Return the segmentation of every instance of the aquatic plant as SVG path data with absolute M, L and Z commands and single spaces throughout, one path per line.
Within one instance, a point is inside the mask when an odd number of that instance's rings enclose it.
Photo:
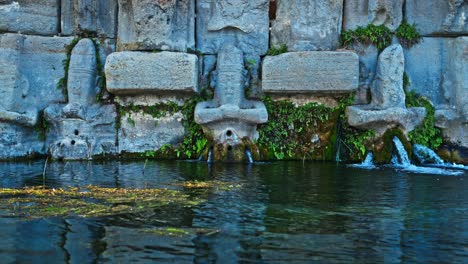
M 26 187 L 22 189 L 0 189 L 0 197 L 3 201 L 0 205 L 0 209 L 5 210 L 12 215 L 27 216 L 33 218 L 66 215 L 77 215 L 85 217 L 91 217 L 122 214 L 127 213 L 136 213 L 165 206 L 179 206 L 188 207 L 196 205 L 204 200 L 191 197 L 181 191 L 164 189 L 133 189 L 105 188 L 90 185 L 80 188 L 70 187 L 66 188 L 50 189 L 45 189 L 41 187 Z

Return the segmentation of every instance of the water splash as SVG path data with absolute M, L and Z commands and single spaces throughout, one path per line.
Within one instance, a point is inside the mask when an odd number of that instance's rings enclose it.
M 420 163 L 425 165 L 426 166 L 431 166 L 438 167 L 455 169 L 468 170 L 468 167 L 461 164 L 452 163 L 446 162 L 432 150 L 431 149 L 421 145 L 417 144 L 415 144 L 413 149 L 413 153 Z
M 409 172 L 423 174 L 435 174 L 440 175 L 455 176 L 464 174 L 463 171 L 455 170 L 450 170 L 441 168 L 429 167 L 421 167 L 413 165 L 410 161 L 407 153 L 402 143 L 398 137 L 394 137 L 393 140 L 397 153 L 393 156 L 391 161 L 393 166 L 404 171 Z
M 208 157 L 207 162 L 209 163 L 213 163 L 213 150 L 214 149 L 210 148 L 208 153 Z
M 376 168 L 376 167 L 373 161 L 373 153 L 371 152 L 369 152 L 366 157 L 364 161 L 362 163 L 358 164 L 352 164 L 351 166 L 353 167 L 367 169 L 372 169 Z
M 393 156 L 391 161 L 393 165 L 397 166 L 406 167 L 410 166 L 411 164 L 407 153 L 402 143 L 397 136 L 392 139 L 397 152 L 396 155 Z
M 414 144 L 413 149 L 413 153 L 418 160 L 423 164 L 432 164 L 443 165 L 445 162 L 432 150 L 431 149 L 424 146 L 418 144 Z
M 248 159 L 248 162 L 251 164 L 254 162 L 253 159 L 251 151 L 248 149 L 246 149 L 246 155 Z

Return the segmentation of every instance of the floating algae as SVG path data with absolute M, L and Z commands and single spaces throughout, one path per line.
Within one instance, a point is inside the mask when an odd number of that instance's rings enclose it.
M 0 215 L 15 216 L 25 216 L 33 218 L 56 216 L 75 215 L 86 217 L 94 217 L 114 215 L 130 213 L 136 213 L 166 206 L 192 207 L 204 201 L 202 199 L 190 197 L 189 195 L 177 190 L 161 189 L 135 189 L 103 188 L 89 185 L 81 188 L 46 189 L 35 187 L 28 187 L 21 189 L 0 189 L 0 199 L 4 201 L 0 205 Z

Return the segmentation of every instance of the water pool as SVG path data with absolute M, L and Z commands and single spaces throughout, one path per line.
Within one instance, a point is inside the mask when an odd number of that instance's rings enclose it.
M 208 164 L 200 162 L 82 162 L 52 163 L 47 166 L 46 179 L 42 178 L 44 161 L 25 163 L 0 163 L 0 188 L 21 188 L 27 186 L 44 186 L 50 189 L 77 187 L 88 185 L 115 188 L 166 188 L 187 194 L 192 199 L 200 198 L 202 202 L 188 206 L 163 206 L 133 213 L 129 212 L 87 217 L 71 214 L 43 217 L 15 213 L 14 208 L 6 206 L 0 210 L 0 259 L 2 263 L 128 263 L 132 262 L 183 263 L 435 263 L 468 263 L 468 184 L 467 173 L 457 176 L 418 174 L 386 168 L 366 170 L 333 163 L 285 162 L 250 164 Z M 198 190 L 179 183 L 195 181 L 226 183 L 225 188 L 213 185 Z M 2 204 L 8 197 L 0 196 Z

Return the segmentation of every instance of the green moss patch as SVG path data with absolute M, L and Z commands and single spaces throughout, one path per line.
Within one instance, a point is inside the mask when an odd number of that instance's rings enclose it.
M 412 145 L 408 139 L 400 128 L 394 128 L 386 131 L 383 136 L 375 140 L 373 144 L 374 161 L 378 164 L 386 164 L 390 163 L 393 155 L 394 146 L 393 139 L 394 137 L 398 137 L 403 144 L 404 147 L 408 154 L 408 156 L 411 160 L 411 158 L 413 151 Z
M 281 45 L 276 47 L 274 46 L 270 47 L 267 52 L 266 55 L 267 56 L 275 56 L 288 52 L 288 48 L 286 44 L 281 44 Z
M 355 44 L 359 43 L 367 45 L 375 45 L 379 51 L 381 51 L 391 44 L 393 34 L 392 31 L 383 25 L 378 26 L 370 24 L 365 27 L 359 27 L 354 30 L 343 31 L 341 34 L 341 42 L 342 46 L 346 47 L 350 47 Z
M 418 95 L 414 91 L 406 92 L 406 107 L 424 107 L 426 110 L 426 116 L 421 125 L 416 128 L 412 131 L 407 134 L 412 143 L 423 145 L 432 149 L 437 149 L 443 143 L 442 133 L 440 129 L 435 127 L 435 110 L 434 106 L 430 102 L 430 101 Z

